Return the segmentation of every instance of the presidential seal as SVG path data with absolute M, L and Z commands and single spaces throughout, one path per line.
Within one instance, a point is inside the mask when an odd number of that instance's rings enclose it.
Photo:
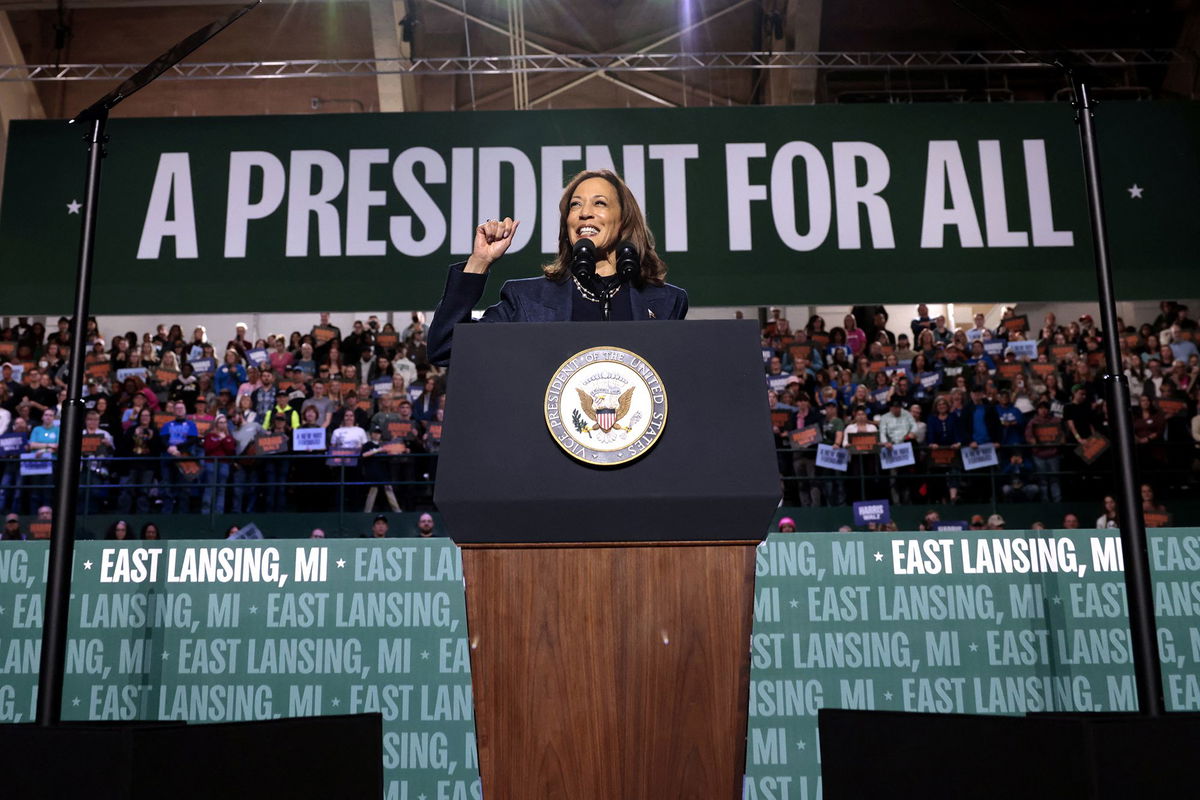
M 667 417 L 667 395 L 657 372 L 637 354 L 617 347 L 594 347 L 580 352 L 565 361 L 551 377 L 545 395 L 544 412 L 549 431 L 559 446 L 574 458 L 590 464 L 615 465 L 631 461 L 646 453 L 661 435 Z

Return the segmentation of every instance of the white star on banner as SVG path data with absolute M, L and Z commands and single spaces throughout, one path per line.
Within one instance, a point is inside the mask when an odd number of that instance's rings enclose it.
M 169 652 L 164 651 L 161 655 L 161 659 L 164 661 L 168 660 L 170 655 Z
M 249 610 L 249 613 L 253 615 L 258 613 L 258 607 L 256 606 L 250 606 L 248 610 Z
M 802 751 L 806 749 L 806 742 L 802 740 L 801 740 L 797 742 L 797 749 Z
M 81 700 L 79 697 L 75 697 L 72 701 L 72 705 L 73 707 L 77 707 L 81 704 Z
M 6 614 L 5 608 L 4 606 L 0 606 L 0 615 L 3 615 L 5 612 Z
M 876 552 L 873 554 L 875 562 L 881 562 L 883 559 L 883 554 L 880 552 Z
M 331 699 L 331 706 L 335 707 L 339 707 L 340 705 L 340 698 L 335 697 Z
M 893 693 L 889 691 L 884 692 L 884 699 L 889 701 L 893 699 Z
M 79 214 L 81 207 L 80 203 L 73 199 L 69 204 L 66 204 L 68 210 L 68 214 Z
M 335 563 L 338 568 L 344 568 L 346 561 L 343 559 L 338 559 Z
M 972 642 L 969 646 L 969 650 L 972 652 L 976 652 L 978 651 L 978 647 L 977 643 Z
M 94 563 L 90 560 L 86 560 L 83 564 L 85 570 L 91 570 Z
M 1055 605 L 1060 605 L 1061 603 L 1061 598 L 1058 596 L 1056 596 L 1052 598 L 1052 600 Z
M 422 660 L 428 660 L 430 656 L 430 654 L 428 650 L 420 652 L 420 656 Z
M 1136 183 L 1127 188 L 1131 199 L 1141 199 L 1145 188 L 1138 186 Z
M 789 604 L 791 608 L 798 608 L 799 604 L 799 600 L 793 599 L 789 601 Z

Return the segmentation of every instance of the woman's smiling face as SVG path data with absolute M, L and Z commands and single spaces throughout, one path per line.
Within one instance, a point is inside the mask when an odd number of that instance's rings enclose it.
M 600 253 L 609 252 L 619 242 L 622 211 L 616 188 L 604 178 L 593 177 L 582 181 L 576 188 L 568 204 L 567 217 L 568 242 L 573 246 L 582 238 L 591 239 Z

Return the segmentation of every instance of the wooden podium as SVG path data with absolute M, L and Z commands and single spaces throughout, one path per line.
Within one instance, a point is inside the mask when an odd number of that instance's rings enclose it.
M 437 500 L 451 535 L 462 547 L 478 742 L 484 797 L 520 800 L 647 800 L 740 798 L 745 756 L 755 553 L 776 504 L 779 487 L 756 327 L 751 323 L 657 323 L 461 325 L 456 329 L 445 439 L 440 457 Z M 577 462 L 561 451 L 548 434 L 542 408 L 548 380 L 563 361 L 588 346 L 622 346 L 658 369 L 671 407 L 662 437 L 650 452 L 631 464 L 604 469 Z M 719 387 L 722 414 L 712 416 L 711 382 L 691 361 L 697 347 L 706 348 L 728 382 Z M 511 351 L 524 354 L 515 363 L 495 357 Z M 497 426 L 499 401 L 505 426 Z

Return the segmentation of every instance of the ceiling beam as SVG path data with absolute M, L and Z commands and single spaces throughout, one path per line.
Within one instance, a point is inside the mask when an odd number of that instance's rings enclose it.
M 824 0 L 788 0 L 784 6 L 782 24 L 784 35 L 783 41 L 774 40 L 771 30 L 764 31 L 764 49 L 795 51 L 819 51 L 822 7 Z M 768 75 L 767 94 L 770 105 L 785 105 L 812 104 L 816 102 L 818 83 L 820 76 L 819 69 L 773 71 Z
M 634 55 L 651 52 L 668 43 L 683 36 L 689 32 L 712 22 L 732 12 L 757 0 L 739 0 L 732 5 L 711 14 L 689 25 L 684 26 L 667 34 L 636 50 Z M 603 70 L 597 70 L 567 83 L 530 101 L 531 106 L 544 102 L 559 94 L 596 77 L 609 78 L 608 74 Z M 619 65 L 624 59 L 617 62 L 614 66 Z
M 406 12 L 404 0 L 370 0 L 370 21 L 374 56 L 380 59 L 406 59 L 411 57 L 411 43 L 403 41 L 399 24 Z M 410 75 L 391 73 L 376 75 L 379 99 L 378 110 L 384 112 L 399 112 L 419 110 L 419 105 L 414 78 Z M 381 63 L 379 67 L 382 74 L 385 68 Z

